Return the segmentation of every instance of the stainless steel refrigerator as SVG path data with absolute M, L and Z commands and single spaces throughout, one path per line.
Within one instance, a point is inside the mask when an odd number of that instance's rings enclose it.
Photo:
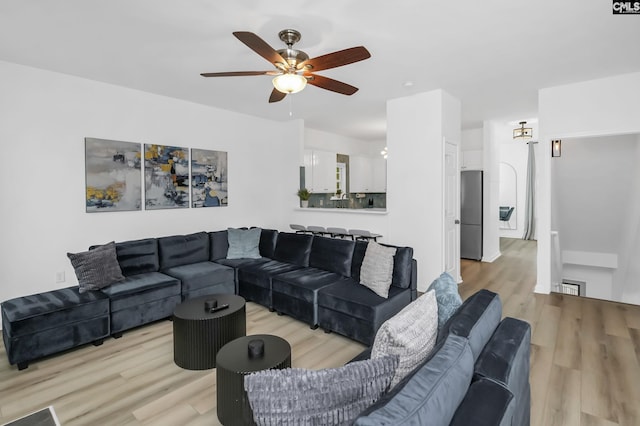
M 483 171 L 461 171 L 461 222 L 460 235 L 461 239 L 460 248 L 460 256 L 467 259 L 482 260 L 483 235 L 482 231 L 483 213 Z

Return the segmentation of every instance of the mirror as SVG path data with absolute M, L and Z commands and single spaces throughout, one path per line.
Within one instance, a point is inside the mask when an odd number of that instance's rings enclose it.
M 500 213 L 500 229 L 511 230 L 517 229 L 517 181 L 516 170 L 510 163 L 500 162 L 500 178 L 499 191 L 500 189 L 499 199 L 500 205 L 499 209 Z

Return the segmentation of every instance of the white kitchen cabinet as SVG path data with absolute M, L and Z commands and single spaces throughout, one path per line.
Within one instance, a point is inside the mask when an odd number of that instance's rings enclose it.
M 334 193 L 336 189 L 336 177 L 337 155 L 335 152 L 312 150 L 304 150 L 305 183 L 308 190 L 313 193 Z
M 310 192 L 313 185 L 312 179 L 313 173 L 313 150 L 304 149 L 304 157 L 305 177 L 305 186 Z
M 350 155 L 349 160 L 350 174 L 349 179 L 350 185 L 349 189 L 351 193 L 382 193 L 386 192 L 386 161 L 382 158 L 376 158 L 364 156 Z
M 461 170 L 483 170 L 483 150 L 470 150 L 468 151 L 461 151 Z
M 386 167 L 386 159 L 382 158 L 374 158 L 372 161 L 372 183 L 373 187 L 371 192 L 382 193 L 386 193 L 387 178 Z

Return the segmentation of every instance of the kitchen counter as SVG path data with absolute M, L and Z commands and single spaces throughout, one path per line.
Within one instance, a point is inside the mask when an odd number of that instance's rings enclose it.
M 304 212 L 327 213 L 325 212 L 334 213 L 359 214 L 384 215 L 388 213 L 387 209 L 383 208 L 365 208 L 361 209 L 339 208 L 320 208 L 311 207 L 307 208 L 297 208 L 294 210 Z

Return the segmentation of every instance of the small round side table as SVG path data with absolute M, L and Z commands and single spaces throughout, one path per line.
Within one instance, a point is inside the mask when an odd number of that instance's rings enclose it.
M 236 339 L 223 346 L 218 353 L 217 362 L 217 417 L 224 426 L 245 425 L 254 425 L 253 416 L 244 386 L 244 376 L 254 372 L 270 369 L 283 369 L 291 367 L 291 346 L 285 339 L 271 335 L 251 335 Z M 264 353 L 260 356 L 250 356 L 250 343 L 260 339 L 264 345 Z
M 219 349 L 234 339 L 246 335 L 246 311 L 244 298 L 234 295 L 217 294 L 188 300 L 176 306 L 173 317 L 174 362 L 180 367 L 191 370 L 204 370 L 216 367 L 216 356 Z M 213 312 L 205 310 L 205 302 L 209 302 L 215 299 L 218 306 L 228 304 L 228 308 Z

